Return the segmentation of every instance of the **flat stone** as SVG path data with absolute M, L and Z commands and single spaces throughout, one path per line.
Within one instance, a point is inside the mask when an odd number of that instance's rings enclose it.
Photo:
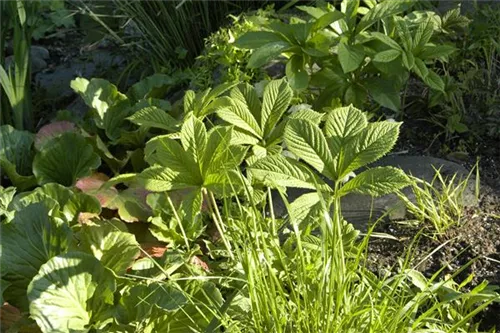
M 354 194 L 349 194 L 341 199 L 341 205 L 342 213 L 345 219 L 361 231 L 366 231 L 369 225 L 384 215 L 391 220 L 399 220 L 408 217 L 404 203 L 394 194 L 387 195 L 375 198 L 366 195 Z M 465 179 L 469 175 L 469 171 L 457 163 L 437 158 L 421 156 L 392 155 L 384 158 L 370 165 L 370 167 L 383 166 L 391 166 L 400 168 L 409 174 L 431 183 L 435 175 L 435 170 L 439 168 L 441 175 L 446 179 L 450 179 L 456 173 L 455 183 Z M 462 197 L 464 207 L 477 206 L 477 200 L 475 194 L 475 179 L 471 176 Z M 279 193 L 274 192 L 273 197 L 273 207 L 276 216 L 281 217 L 286 216 L 286 209 Z M 287 191 L 287 198 L 289 202 L 293 202 L 298 196 L 311 191 L 303 189 L 289 188 Z M 403 191 L 410 201 L 415 202 L 415 198 L 410 187 L 406 187 Z M 438 187 L 439 182 L 437 181 L 433 183 Z
M 30 49 L 31 55 L 33 57 L 41 59 L 47 60 L 50 58 L 50 54 L 48 50 L 44 47 L 36 45 L 32 45 Z
M 74 94 L 74 93 L 70 86 L 70 82 L 77 77 L 84 77 L 89 79 L 93 77 L 96 72 L 96 65 L 93 63 L 87 63 L 76 61 L 69 64 L 63 64 L 58 66 L 51 72 L 41 72 L 36 74 L 35 79 L 35 83 L 46 92 L 46 97 L 55 99 L 68 97 Z

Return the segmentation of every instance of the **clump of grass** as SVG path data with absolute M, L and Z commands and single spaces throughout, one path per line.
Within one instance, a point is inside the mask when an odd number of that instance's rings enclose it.
M 412 249 L 408 249 L 408 253 L 397 273 L 375 274 L 364 266 L 364 257 L 372 230 L 363 238 L 358 240 L 347 236 L 352 229 L 347 228 L 338 210 L 332 215 L 325 209 L 308 222 L 310 227 L 292 224 L 292 232 L 286 241 L 280 242 L 279 228 L 280 222 L 274 216 L 272 209 L 268 217 L 253 204 L 239 202 L 235 203 L 225 202 L 222 214 L 217 206 L 212 206 L 215 212 L 212 216 L 227 226 L 226 236 L 231 244 L 231 251 L 241 278 L 245 282 L 237 292 L 239 297 L 249 301 L 252 309 L 244 314 L 245 320 L 227 315 L 221 316 L 219 323 L 225 322 L 232 328 L 231 332 L 393 332 L 422 331 L 445 332 L 478 332 L 478 324 L 471 319 L 499 297 L 496 293 L 489 292 L 485 283 L 468 292 L 465 287 L 468 282 L 457 284 L 453 280 L 459 272 L 438 281 L 440 270 L 429 279 L 409 265 Z M 312 229 L 322 230 L 317 237 L 310 233 Z
M 420 223 L 431 223 L 437 234 L 442 234 L 451 227 L 456 225 L 460 225 L 464 211 L 464 199 L 465 192 L 469 184 L 473 170 L 464 179 L 460 179 L 455 173 L 451 178 L 445 178 L 439 169 L 435 169 L 435 177 L 429 182 L 410 175 L 411 183 L 410 187 L 414 196 L 415 203 L 410 200 L 404 193 L 399 192 L 399 197 L 405 204 L 408 210 L 415 218 Z M 476 186 L 475 191 L 477 200 L 479 189 L 479 173 L 476 172 Z

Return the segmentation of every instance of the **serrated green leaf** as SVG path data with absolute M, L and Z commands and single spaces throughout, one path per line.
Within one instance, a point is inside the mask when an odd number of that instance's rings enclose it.
M 263 66 L 271 60 L 275 58 L 292 46 L 289 43 L 284 41 L 274 42 L 268 43 L 254 51 L 251 56 L 248 62 L 248 68 L 258 68 Z
M 407 22 L 400 18 L 399 18 L 395 20 L 396 31 L 399 38 L 400 38 L 406 52 L 411 52 L 411 51 L 413 47 L 413 39 L 410 32 Z
M 326 187 L 325 183 L 310 170 L 305 166 L 297 161 L 286 158 L 280 155 L 270 155 L 258 160 L 247 168 L 251 171 L 252 177 L 262 182 L 267 186 L 275 188 L 278 186 L 303 188 L 312 189 L 316 189 L 315 183 L 322 189 Z
M 413 41 L 413 51 L 416 53 L 420 52 L 424 47 L 430 40 L 434 32 L 434 25 L 433 20 L 432 18 L 428 18 L 427 20 L 421 22 L 418 26 Z
M 205 151 L 202 163 L 201 168 L 202 175 L 206 175 L 210 167 L 216 167 L 214 161 L 219 158 L 218 155 L 223 155 L 225 150 L 229 147 L 231 143 L 232 133 L 232 129 L 227 126 L 218 126 L 211 129 L 208 133 L 207 145 Z
M 333 147 L 335 151 L 340 150 L 341 146 L 345 144 L 346 140 L 359 134 L 367 125 L 367 118 L 360 110 L 350 105 L 351 106 L 333 109 L 325 116 L 325 125 L 324 130 L 326 138 L 336 138 L 336 143 Z
M 340 180 L 350 172 L 379 159 L 390 151 L 396 142 L 399 132 L 400 123 L 384 121 L 385 122 L 369 123 L 368 126 L 353 140 L 348 142 L 345 148 L 346 156 L 345 163 L 339 166 L 337 172 Z
M 238 100 L 233 100 L 231 107 L 220 110 L 217 113 L 219 117 L 235 127 L 252 134 L 258 139 L 262 139 L 262 131 L 258 123 L 250 111 L 247 105 L 243 103 Z
M 28 296 L 30 303 L 30 316 L 36 321 L 42 332 L 86 332 L 94 317 L 99 316 L 99 310 L 107 304 L 110 308 L 113 303 L 113 293 L 116 287 L 114 278 L 111 272 L 102 266 L 96 258 L 88 254 L 77 252 L 69 252 L 54 257 L 42 266 L 28 287 Z
M 403 51 L 403 50 L 399 44 L 391 38 L 388 36 L 382 33 L 378 32 L 370 32 L 369 35 L 374 37 L 381 42 L 388 46 L 392 49 L 396 50 Z
M 333 166 L 333 157 L 329 149 L 328 143 L 320 129 L 312 123 L 306 120 L 298 119 L 290 119 L 287 124 L 285 130 L 285 141 L 289 150 L 324 175 L 331 178 L 334 176 L 330 168 Z
M 184 113 L 186 114 L 192 111 L 194 111 L 194 101 L 196 96 L 195 92 L 191 90 L 187 90 L 185 93 L 183 100 Z
M 413 54 L 409 51 L 406 51 L 402 52 L 402 62 L 406 69 L 411 70 L 413 69 L 415 62 L 415 58 Z
M 303 109 L 293 113 L 288 117 L 291 119 L 302 119 L 307 120 L 312 123 L 318 126 L 322 120 L 324 116 L 324 114 L 308 109 Z
M 264 90 L 263 100 L 262 104 L 261 123 L 260 127 L 264 129 L 264 136 L 267 136 L 277 124 L 287 109 L 293 96 L 293 91 L 284 79 L 280 80 L 274 80 L 268 83 Z
M 254 87 L 247 83 L 242 83 L 235 88 L 230 91 L 230 96 L 233 100 L 237 100 L 244 104 L 248 105 L 248 108 L 258 124 L 261 124 L 261 111 L 262 105 L 260 100 Z
M 199 179 L 194 178 L 190 173 L 186 172 L 175 171 L 168 167 L 154 166 L 146 169 L 137 176 L 138 180 L 143 183 L 146 189 L 155 192 L 159 192 L 168 191 L 176 189 L 194 188 L 202 185 Z
M 349 45 L 341 42 L 338 46 L 338 57 L 344 73 L 348 73 L 358 69 L 364 60 L 365 56 L 364 50 L 361 45 Z
M 100 157 L 93 150 L 92 145 L 88 144 L 84 137 L 76 133 L 67 132 L 54 139 L 39 152 L 35 156 L 33 163 L 33 171 L 39 184 L 43 184 L 51 182 L 56 182 L 66 186 L 70 186 L 74 185 L 77 179 L 88 176 L 101 165 Z
M 409 179 L 401 169 L 387 166 L 388 167 L 379 167 L 366 170 L 350 180 L 337 192 L 338 198 L 352 192 L 362 194 L 373 196 L 375 197 L 392 193 L 410 184 Z
M 153 106 L 149 106 L 142 109 L 136 112 L 130 116 L 126 118 L 133 123 L 140 126 L 144 126 L 163 129 L 169 131 L 176 131 L 177 129 L 178 121 L 163 110 L 157 107 Z
M 124 274 L 138 256 L 140 252 L 138 244 L 133 234 L 119 230 L 125 228 L 122 221 L 114 220 L 100 221 L 97 223 L 87 223 L 82 226 L 79 235 L 80 243 L 79 250 L 91 254 L 100 261 L 102 265 L 112 270 L 117 275 Z
M 11 304 L 22 309 L 27 309 L 26 289 L 42 265 L 54 256 L 67 250 L 71 235 L 71 230 L 62 220 L 50 218 L 48 209 L 42 203 L 35 203 L 16 213 L 12 222 L 2 225 L 2 237 L 0 262 L 2 269 L 2 279 L 12 284 L 3 296 Z
M 310 192 L 302 195 L 293 201 L 290 205 L 290 209 L 288 213 L 293 224 L 294 223 L 300 223 L 303 221 L 310 221 L 317 216 L 317 215 L 321 210 L 320 198 L 318 192 Z
M 207 132 L 204 123 L 196 117 L 192 116 L 185 120 L 181 129 L 181 142 L 184 149 L 192 158 L 195 164 L 201 164 L 204 155 L 207 142 Z M 195 168 L 197 172 L 200 168 Z

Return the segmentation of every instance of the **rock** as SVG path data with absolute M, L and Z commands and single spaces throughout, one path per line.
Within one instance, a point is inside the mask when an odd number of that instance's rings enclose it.
M 282 59 L 277 59 L 272 61 L 262 69 L 268 74 L 271 79 L 277 79 L 281 78 L 285 76 L 286 69 L 286 65 L 283 63 Z
M 31 55 L 33 58 L 37 58 L 45 60 L 47 60 L 50 58 L 50 54 L 48 50 L 45 48 L 41 46 L 33 45 L 30 49 Z
M 31 46 L 30 52 L 31 52 L 31 73 L 37 73 L 47 68 L 49 66 L 45 60 L 49 59 L 50 57 L 49 51 L 45 48 L 40 46 Z M 5 60 L 5 67 L 8 69 L 14 65 L 14 55 L 10 55 Z
M 392 220 L 399 220 L 407 217 L 405 204 L 394 194 L 387 195 L 377 198 L 373 198 L 369 196 L 357 194 L 350 194 L 342 198 L 341 203 L 342 213 L 345 219 L 361 231 L 366 231 L 370 223 L 374 222 L 386 213 L 388 213 L 388 218 Z M 440 170 L 442 176 L 449 179 L 456 173 L 456 180 L 465 179 L 469 173 L 465 168 L 456 163 L 437 158 L 421 156 L 414 156 L 392 155 L 384 158 L 370 165 L 370 167 L 381 166 L 392 166 L 401 168 L 407 173 L 431 183 L 435 175 L 435 168 Z M 475 180 L 471 177 L 464 192 L 462 200 L 465 207 L 468 207 L 477 205 L 477 201 L 474 193 L 475 189 Z M 273 192 L 273 207 L 276 216 L 281 217 L 286 216 L 286 209 L 279 193 Z M 299 196 L 310 191 L 302 189 L 290 188 L 286 191 L 289 202 L 293 202 Z M 406 187 L 403 191 L 410 201 L 415 202 L 415 198 L 410 187 Z
M 48 66 L 45 60 L 36 57 L 32 57 L 31 62 L 31 72 L 33 73 L 37 73 L 47 68 Z
M 93 63 L 86 63 L 79 61 L 74 61 L 74 62 L 57 66 L 52 72 L 44 72 L 38 73 L 35 77 L 35 83 L 46 92 L 47 98 L 57 99 L 70 97 L 73 93 L 73 91 L 70 86 L 70 81 L 77 77 L 84 77 L 90 79 L 96 72 L 96 65 Z

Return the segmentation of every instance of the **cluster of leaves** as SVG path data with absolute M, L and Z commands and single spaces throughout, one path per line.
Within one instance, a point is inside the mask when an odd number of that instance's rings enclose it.
M 36 27 L 33 32 L 33 38 L 37 40 L 41 39 L 54 32 L 59 28 L 63 28 L 67 29 L 75 27 L 74 12 L 67 8 L 64 0 L 51 0 L 49 1 L 41 1 L 41 5 L 39 9 Z
M 293 91 L 285 79 L 268 82 L 261 95 L 252 85 L 227 83 L 200 92 L 186 91 L 180 115 L 165 112 L 165 100 L 156 98 L 165 87 L 166 76 L 153 76 L 134 86 L 124 95 L 106 81 L 77 79 L 71 84 L 92 109 L 93 124 L 80 128 L 69 122 L 57 122 L 42 128 L 36 136 L 2 126 L 1 162 L 13 172 L 8 175 L 16 187 L 0 188 L 0 213 L 2 218 L 1 271 L 3 300 L 28 313 L 42 332 L 104 330 L 108 332 L 137 331 L 197 331 L 251 324 L 256 313 L 249 308 L 253 298 L 245 287 L 251 272 L 238 252 L 248 227 L 234 228 L 251 220 L 267 221 L 259 210 L 266 207 L 265 188 L 302 188 L 311 190 L 289 205 L 289 223 L 309 241 L 311 258 L 321 259 L 320 239 L 312 234 L 315 229 L 342 242 L 338 254 L 355 250 L 356 230 L 342 218 L 339 199 L 347 193 L 356 193 L 377 196 L 393 192 L 409 184 L 409 179 L 401 170 L 390 167 L 365 168 L 389 152 L 397 139 L 400 123 L 384 121 L 371 124 L 364 113 L 352 106 L 326 110 L 321 113 L 308 109 L 291 107 Z M 141 161 L 148 167 L 133 169 L 134 173 L 118 174 L 111 179 L 94 171 L 104 169 L 101 159 L 111 168 L 109 150 L 103 155 L 105 146 L 130 147 L 130 136 L 149 140 L 141 151 Z M 42 186 L 21 193 L 19 177 L 26 177 Z M 222 277 L 217 285 L 204 278 L 210 272 Z M 297 254 L 297 244 L 290 238 L 284 248 Z M 322 224 L 325 210 L 333 213 L 333 220 Z M 361 167 L 366 169 L 350 180 L 350 176 Z M 297 263 L 289 262 L 284 269 L 289 270 Z M 252 213 L 248 208 L 254 205 L 260 208 Z M 475 303 L 494 297 L 489 294 Z M 200 257 L 211 261 L 210 268 Z M 275 227 L 273 237 L 279 236 Z M 28 176 L 31 165 L 34 173 Z
M 461 48 L 454 56 L 447 67 L 448 77 L 445 94 L 434 94 L 431 98 L 431 107 L 437 107 L 445 110 L 445 114 L 459 115 L 462 122 L 467 123 L 476 136 L 488 136 L 494 139 L 500 136 L 500 127 L 499 119 L 500 111 L 500 91 L 497 84 L 500 71 L 500 45 L 493 36 L 498 35 L 500 21 L 499 17 L 500 7 L 496 4 L 481 3 L 475 6 L 467 34 L 460 36 Z
M 222 27 L 208 37 L 205 41 L 205 47 L 203 53 L 196 58 L 196 61 L 192 68 L 193 78 L 191 82 L 191 86 L 201 90 L 225 82 L 253 82 L 264 78 L 261 70 L 247 68 L 248 61 L 251 55 L 249 50 L 239 48 L 234 45 L 234 41 L 245 33 L 256 29 L 258 22 L 272 14 L 272 9 L 269 7 L 265 9 L 259 10 L 253 15 L 248 15 L 242 14 L 238 16 L 229 16 L 232 20 L 231 24 L 226 27 Z
M 434 12 L 425 10 L 409 12 L 414 3 L 410 1 L 364 1 L 365 6 L 361 6 L 360 1 L 344 0 L 338 8 L 328 4 L 321 7 L 297 6 L 312 19 L 292 17 L 287 24 L 276 20 L 268 20 L 261 25 L 261 31 L 249 32 L 239 38 L 235 44 L 239 47 L 254 50 L 249 61 L 249 67 L 256 68 L 261 67 L 272 59 L 282 56 L 286 57 L 286 74 L 294 89 L 320 88 L 319 96 L 316 100 L 316 109 L 332 105 L 332 101 L 338 98 L 345 104 L 352 104 L 359 107 L 365 106 L 368 96 L 379 105 L 397 112 L 402 109 L 400 92 L 405 88 L 411 73 L 420 78 L 431 90 L 444 91 L 445 86 L 442 78 L 434 69 L 436 61 L 445 62 L 455 49 L 447 35 L 463 23 L 462 17 L 454 10 L 441 17 Z

